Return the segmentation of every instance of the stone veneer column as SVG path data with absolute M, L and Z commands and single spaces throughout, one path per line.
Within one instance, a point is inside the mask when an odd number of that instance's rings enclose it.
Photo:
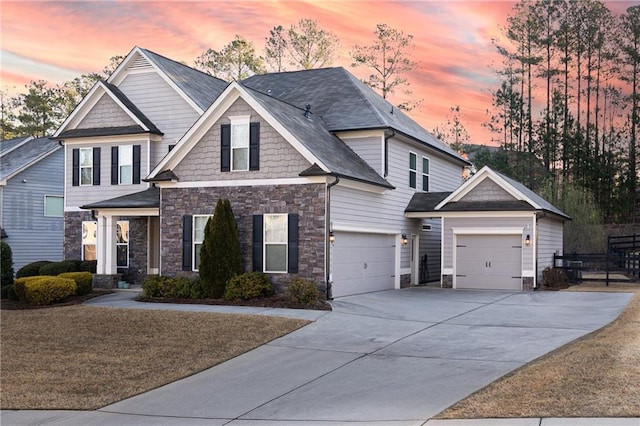
M 453 276 L 451 275 L 442 275 L 442 282 L 441 287 L 444 288 L 452 288 L 453 286 Z

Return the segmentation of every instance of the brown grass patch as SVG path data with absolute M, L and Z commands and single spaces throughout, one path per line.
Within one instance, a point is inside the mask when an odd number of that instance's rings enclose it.
M 96 409 L 196 373 L 248 351 L 305 325 L 309 321 L 264 316 L 118 309 L 83 306 L 70 306 L 50 309 L 1 311 L 2 336 L 1 343 L 1 387 L 0 408 L 5 409 Z
M 564 417 L 640 417 L 640 296 L 637 284 L 616 284 L 607 289 L 602 282 L 573 287 L 570 291 L 632 291 L 637 292 L 620 316 L 613 322 L 605 327 L 564 346 L 520 368 L 454 405 L 436 416 L 443 419 L 460 418 Z

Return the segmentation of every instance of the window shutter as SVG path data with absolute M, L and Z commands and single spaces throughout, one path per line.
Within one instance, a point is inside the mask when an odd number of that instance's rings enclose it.
M 289 214 L 288 217 L 288 273 L 298 273 L 298 234 L 299 214 Z
M 230 172 L 231 150 L 231 124 L 221 124 L 221 172 Z
M 73 159 L 72 160 L 72 186 L 79 186 L 80 173 L 79 160 L 79 149 L 73 149 L 72 154 Z
M 133 148 L 133 184 L 140 184 L 141 176 L 141 145 L 134 145 Z
M 100 155 L 101 149 L 99 148 L 93 148 L 93 185 L 97 185 L 96 186 L 100 185 L 100 161 L 101 163 Z
M 182 260 L 182 271 L 192 271 L 192 215 L 184 215 L 183 217 Z
M 118 156 L 119 150 L 118 146 L 113 146 L 111 149 L 111 185 L 118 185 L 119 181 L 118 176 L 119 160 Z
M 253 271 L 263 272 L 263 215 L 253 215 L 253 250 L 252 254 L 253 260 Z
M 259 170 L 259 153 L 260 131 L 260 125 L 259 121 L 254 123 L 250 123 L 250 135 L 249 158 L 249 170 Z

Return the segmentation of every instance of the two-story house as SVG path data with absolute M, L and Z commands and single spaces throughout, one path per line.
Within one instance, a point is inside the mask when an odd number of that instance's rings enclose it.
M 427 279 L 441 279 L 441 220 L 406 217 L 405 210 L 415 193 L 453 191 L 462 184 L 462 171 L 468 162 L 341 67 L 259 75 L 237 82 L 227 83 L 136 46 L 107 81 L 96 85 L 54 135 L 65 144 L 65 258 L 97 259 L 96 285 L 112 285 L 119 272 L 137 281 L 148 274 L 196 275 L 204 227 L 218 199 L 229 198 L 237 221 L 246 270 L 267 272 L 275 283 L 283 286 L 291 276 L 303 276 L 330 290 L 333 297 L 416 284 Z

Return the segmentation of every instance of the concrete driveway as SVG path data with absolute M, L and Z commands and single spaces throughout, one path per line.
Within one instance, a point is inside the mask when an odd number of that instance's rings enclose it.
M 447 407 L 507 373 L 552 350 L 607 324 L 616 318 L 633 295 L 624 293 L 532 292 L 461 291 L 427 288 L 412 288 L 339 298 L 332 303 L 334 310 L 321 316 L 312 324 L 250 352 L 196 375 L 92 412 L 77 413 L 60 412 L 41 424 L 94 424 L 186 424 L 229 425 L 328 424 L 355 422 L 403 425 L 419 425 Z M 11 420 L 10 413 L 4 412 L 2 420 Z

